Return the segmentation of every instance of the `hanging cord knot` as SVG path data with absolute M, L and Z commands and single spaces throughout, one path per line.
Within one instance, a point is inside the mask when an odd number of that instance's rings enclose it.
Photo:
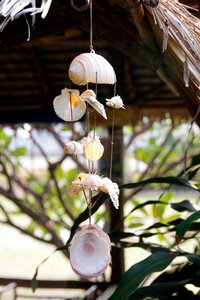
M 71 0 L 71 5 L 74 9 L 78 11 L 82 11 L 86 10 L 89 6 L 90 4 L 90 0 Z

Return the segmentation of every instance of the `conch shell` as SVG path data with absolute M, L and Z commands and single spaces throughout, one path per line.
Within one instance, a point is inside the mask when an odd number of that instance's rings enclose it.
M 116 95 L 118 96 L 115 96 L 110 99 L 106 99 L 106 105 L 116 109 L 120 109 L 121 108 L 125 109 L 123 102 L 123 101 L 120 96 Z
M 99 102 L 96 98 L 96 95 L 94 91 L 89 89 L 85 91 L 80 95 L 81 99 L 87 102 L 98 112 L 106 119 L 107 119 L 106 113 L 104 107 L 104 105 Z
M 69 77 L 72 81 L 74 84 L 81 85 L 86 85 L 87 83 L 108 84 L 112 84 L 116 83 L 116 77 L 115 72 L 112 66 L 111 65 L 104 57 L 93 52 L 89 52 L 91 53 L 83 53 L 74 58 L 69 67 Z
M 54 109 L 56 113 L 59 117 L 65 121 L 67 121 L 71 122 L 76 121 L 82 118 L 86 111 L 86 105 L 84 101 L 79 97 L 79 90 L 73 89 L 64 88 L 61 92 L 61 94 L 54 99 L 53 103 Z
M 71 242 L 70 253 L 70 260 L 71 266 L 74 271 L 75 272 L 83 277 L 88 278 L 94 278 L 102 274 L 107 268 L 109 264 L 110 260 L 110 256 L 111 244 L 109 236 L 96 225 L 86 225 L 84 228 L 75 234 Z
M 72 154 L 77 155 L 83 153 L 83 145 L 81 143 L 74 141 L 69 141 L 71 142 L 67 142 L 64 147 L 65 150 L 67 154 Z

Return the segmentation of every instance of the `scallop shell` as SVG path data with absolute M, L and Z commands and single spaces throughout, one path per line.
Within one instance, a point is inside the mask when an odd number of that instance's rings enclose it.
M 76 121 L 82 118 L 86 111 L 86 105 L 84 101 L 79 97 L 79 90 L 65 88 L 65 89 L 62 90 L 60 95 L 56 97 L 55 98 L 53 102 L 54 109 L 56 113 L 59 117 L 65 121 L 70 121 L 68 122 Z
M 72 81 L 74 84 L 81 85 L 85 85 L 88 83 L 109 84 L 113 84 L 116 83 L 116 77 L 115 72 L 112 66 L 111 65 L 104 57 L 93 52 L 89 52 L 91 53 L 83 53 L 74 58 L 69 67 L 69 77 Z
M 95 226 L 88 225 L 88 226 L 76 233 L 73 238 L 71 243 L 70 252 L 70 261 L 72 269 L 78 274 L 84 277 L 88 278 L 92 278 L 96 277 L 100 275 L 105 271 L 109 264 L 110 260 L 110 250 L 111 246 L 109 236 L 99 228 Z
M 116 109 L 120 109 L 121 108 L 125 109 L 123 102 L 123 101 L 120 96 L 116 95 L 118 96 L 115 96 L 110 99 L 106 99 L 106 105 Z
M 80 96 L 82 100 L 87 102 L 98 112 L 106 119 L 107 119 L 106 113 L 104 107 L 104 105 L 99 102 L 96 98 L 96 95 L 93 90 L 87 90 L 80 95 Z
M 85 145 L 84 150 L 85 154 L 87 158 L 88 159 L 92 161 L 96 161 L 100 159 L 102 156 L 104 152 L 104 148 L 99 139 L 100 138 L 96 136 Z
M 71 154 L 77 155 L 83 153 L 83 147 L 81 143 L 74 141 L 69 141 L 71 142 L 67 142 L 64 147 L 64 148 L 66 152 L 66 153 Z

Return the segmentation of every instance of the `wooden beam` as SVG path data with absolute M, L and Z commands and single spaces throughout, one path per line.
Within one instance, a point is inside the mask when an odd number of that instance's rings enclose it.
M 97 287 L 101 289 L 106 289 L 110 284 L 109 282 L 83 281 L 62 280 L 38 280 L 38 288 L 57 289 L 87 289 L 93 285 L 99 286 Z M 17 287 L 25 287 L 30 288 L 31 286 L 31 280 L 26 279 L 12 278 L 0 278 L 0 286 L 4 286 L 14 281 L 17 285 Z

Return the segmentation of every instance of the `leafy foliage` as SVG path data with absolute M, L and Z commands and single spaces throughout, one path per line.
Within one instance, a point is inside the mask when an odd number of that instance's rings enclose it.
M 200 187 L 199 182 L 200 156 L 198 152 L 199 146 L 199 141 L 191 130 L 189 137 L 179 135 L 178 127 L 168 121 L 159 124 L 149 119 L 133 127 L 125 127 L 125 157 L 130 157 L 124 183 L 119 190 L 124 194 L 125 212 L 124 217 L 112 231 L 110 235 L 113 247 L 121 249 L 136 247 L 147 251 L 148 257 L 129 268 L 122 277 L 111 299 L 199 299 L 200 295 L 188 290 L 187 283 L 199 288 L 199 238 L 200 220 L 198 197 Z M 84 161 L 73 156 L 69 157 L 63 150 L 64 146 L 64 140 L 74 139 L 74 133 L 79 140 L 84 132 L 78 124 L 78 129 L 73 131 L 67 126 L 60 126 L 58 134 L 53 126 L 42 126 L 36 129 L 30 126 L 28 131 L 21 127 L 13 129 L 4 128 L 0 129 L 0 166 L 1 172 L 0 197 L 0 222 L 7 224 L 38 240 L 56 245 L 56 251 L 61 250 L 68 258 L 68 249 L 71 240 L 77 229 L 88 219 L 89 213 L 85 203 L 84 195 L 78 194 L 74 197 L 71 193 L 71 183 L 79 171 L 87 171 L 87 166 Z M 92 212 L 94 222 L 100 220 L 106 225 L 109 221 L 106 203 L 108 195 L 102 193 L 92 198 Z M 31 144 L 31 148 L 17 143 L 15 139 L 19 132 L 23 132 Z M 53 159 L 48 146 L 41 142 L 45 136 L 56 149 L 57 154 Z M 41 164 L 45 164 L 44 168 L 33 168 L 36 161 L 36 156 L 42 157 Z M 16 221 L 16 216 L 26 215 L 26 221 L 23 225 Z M 38 266 L 33 282 L 33 289 L 37 287 Z M 24 156 L 29 157 L 30 168 L 24 160 Z M 187 245 L 192 240 L 194 247 L 188 250 Z M 177 197 L 176 193 L 177 189 L 184 192 Z M 120 224 L 124 222 L 124 231 L 120 229 Z M 196 198 L 190 198 L 193 191 Z M 67 161 L 67 168 L 62 166 Z M 187 154 L 182 150 L 187 149 Z M 186 148 L 189 142 L 190 148 Z

